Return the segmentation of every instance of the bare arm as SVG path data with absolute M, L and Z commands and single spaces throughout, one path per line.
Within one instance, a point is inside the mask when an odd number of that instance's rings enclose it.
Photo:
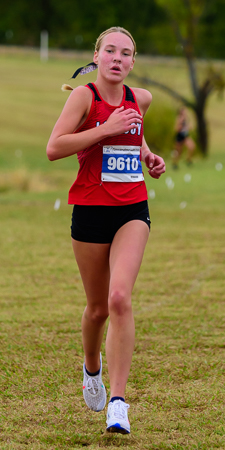
M 86 119 L 90 109 L 92 98 L 92 94 L 90 90 L 82 86 L 80 86 L 72 91 L 65 105 L 61 114 L 54 127 L 47 146 L 47 155 L 50 160 L 55 160 L 70 156 L 98 142 L 107 137 L 121 134 L 135 127 L 138 127 L 138 123 L 141 123 L 141 117 L 135 110 L 131 109 L 124 110 L 124 107 L 117 108 L 109 117 L 105 123 L 99 126 L 82 132 L 74 133 Z
M 165 163 L 163 159 L 159 156 L 151 152 L 143 135 L 141 151 L 141 159 L 145 164 L 148 169 L 149 174 L 154 178 L 159 178 L 165 171 Z M 148 109 L 150 105 L 152 100 L 152 96 L 150 92 L 146 90 L 137 88 L 133 89 L 139 106 L 140 110 L 144 116 Z
M 151 152 L 146 142 L 144 136 L 143 138 L 141 152 L 141 159 L 145 164 L 148 169 L 149 169 L 148 172 L 152 178 L 156 178 L 157 179 L 164 173 L 166 169 L 165 164 L 163 158 Z

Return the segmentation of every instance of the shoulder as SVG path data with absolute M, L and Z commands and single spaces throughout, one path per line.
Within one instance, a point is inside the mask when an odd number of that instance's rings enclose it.
M 74 88 L 69 97 L 69 98 L 71 101 L 75 101 L 90 102 L 92 99 L 92 93 L 90 89 L 86 86 L 79 86 L 75 88 Z
M 139 107 L 142 114 L 145 115 L 151 103 L 152 99 L 152 95 L 148 90 L 140 88 L 138 88 L 134 87 L 136 88 L 131 88 L 134 93 Z
M 65 104 L 63 111 L 64 113 L 71 114 L 82 117 L 82 116 L 87 115 L 91 107 L 92 99 L 92 93 L 88 87 L 84 86 L 79 86 L 75 88 L 74 88 L 70 94 Z

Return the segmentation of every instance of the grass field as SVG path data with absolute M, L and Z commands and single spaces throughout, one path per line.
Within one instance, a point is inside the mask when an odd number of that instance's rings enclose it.
M 224 272 L 225 250 L 225 177 L 224 128 L 225 104 L 214 96 L 210 99 L 207 112 L 211 138 L 208 158 L 203 160 L 198 155 L 192 168 L 187 168 L 183 159 L 179 171 L 172 171 L 170 160 L 166 161 L 167 172 L 159 181 L 146 177 L 152 224 L 152 229 L 140 273 L 133 292 L 133 304 L 136 326 L 136 343 L 126 400 L 130 405 L 129 415 L 132 432 L 130 436 L 109 436 L 105 434 L 105 412 L 93 413 L 88 411 L 82 398 L 82 372 L 83 354 L 81 342 L 80 323 L 85 303 L 85 298 L 78 270 L 75 263 L 70 242 L 70 225 L 71 207 L 67 205 L 67 193 L 77 171 L 76 157 L 52 163 L 46 159 L 45 149 L 48 138 L 68 94 L 60 92 L 61 85 L 68 82 L 73 72 L 84 61 L 56 55 L 46 63 L 40 62 L 37 53 L 0 54 L 1 96 L 0 129 L 0 229 L 1 233 L 0 272 L 0 450 L 68 450 L 86 448 L 93 450 L 100 449 L 198 450 L 225 449 L 225 339 L 225 283 Z M 178 89 L 189 92 L 183 61 L 148 60 L 154 78 L 175 83 Z M 154 101 L 172 102 L 168 97 L 152 89 Z M 77 82 L 94 81 L 96 75 L 92 74 Z M 140 61 L 139 70 L 146 70 L 146 62 Z M 105 369 L 103 376 L 107 389 L 109 384 Z M 60 200 L 60 208 L 54 209 L 56 199 Z M 105 350 L 103 345 L 103 364 L 106 369 Z

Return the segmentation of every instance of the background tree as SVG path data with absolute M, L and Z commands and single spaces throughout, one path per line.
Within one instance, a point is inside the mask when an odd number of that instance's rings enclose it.
M 159 5 L 164 8 L 170 21 L 173 31 L 186 59 L 189 72 L 190 82 L 194 100 L 189 100 L 174 90 L 158 82 L 146 77 L 138 77 L 143 83 L 157 86 L 193 110 L 195 114 L 197 126 L 197 136 L 200 149 L 203 155 L 207 155 L 208 145 L 208 136 L 206 118 L 205 113 L 206 103 L 209 96 L 213 91 L 217 91 L 222 92 L 225 85 L 223 75 L 212 66 L 208 69 L 202 82 L 199 82 L 197 74 L 196 50 L 199 46 L 201 36 L 199 34 L 199 26 L 201 19 L 204 19 L 210 11 L 208 0 L 157 0 Z
M 0 44 L 39 46 L 40 42 L 40 32 L 44 29 L 48 31 L 49 35 L 49 42 L 51 47 L 83 50 L 93 50 L 96 37 L 104 30 L 109 27 L 117 25 L 127 28 L 134 34 L 138 44 L 139 52 L 144 53 L 157 53 L 158 51 L 154 44 L 153 40 L 149 38 L 149 33 L 152 27 L 157 28 L 157 24 L 164 23 L 167 19 L 165 14 L 155 0 L 139 0 L 138 5 L 136 0 L 121 0 L 120 2 L 114 3 L 109 0 L 71 0 L 37 0 L 31 5 L 30 0 L 7 0 L 7 2 L 1 2 L 0 28 Z
M 138 0 L 125 0 L 115 3 L 110 0 L 63 0 L 37 0 L 31 4 L 30 0 L 9 0 L 5 2 L 1 0 L 0 27 L 0 44 L 39 46 L 40 42 L 40 32 L 44 29 L 48 31 L 50 47 L 84 50 L 93 50 L 95 40 L 99 33 L 110 26 L 119 25 L 129 29 L 134 36 L 137 43 L 138 52 L 143 54 L 180 56 L 175 35 L 171 26 L 171 18 L 174 24 L 178 21 L 183 33 L 185 26 L 186 15 L 182 1 L 174 0 Z M 195 35 L 195 53 L 197 57 L 224 58 L 225 54 L 224 46 L 225 36 L 225 0 L 202 0 L 185 2 L 195 6 L 194 14 L 199 15 L 198 26 L 198 31 Z M 204 6 L 203 13 L 199 10 Z

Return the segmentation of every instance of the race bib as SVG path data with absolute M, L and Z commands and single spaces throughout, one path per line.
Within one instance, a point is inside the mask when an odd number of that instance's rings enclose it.
M 113 146 L 103 146 L 103 156 L 102 167 L 101 180 L 109 182 L 138 182 L 144 180 L 140 158 L 140 147 L 136 146 L 122 146 L 117 145 Z

